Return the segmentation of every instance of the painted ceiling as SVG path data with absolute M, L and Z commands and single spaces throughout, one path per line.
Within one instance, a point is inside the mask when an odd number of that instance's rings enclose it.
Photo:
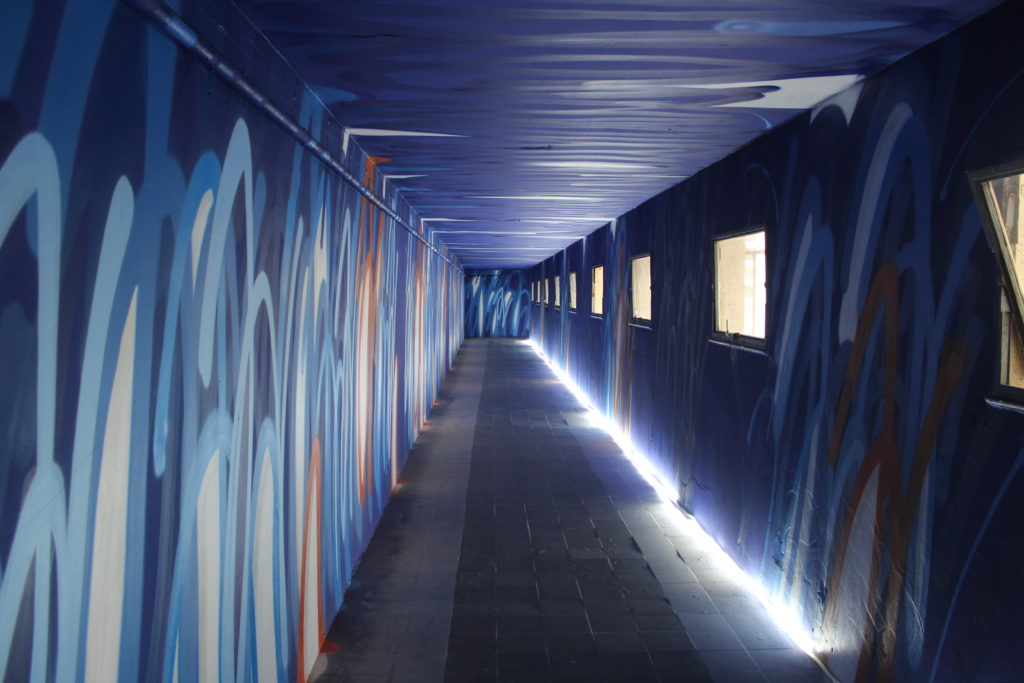
M 999 3 L 992 0 L 906 0 L 899 2 L 756 0 L 663 0 L 603 2 L 599 0 L 427 0 L 416 2 L 380 0 L 236 0 L 368 153 L 391 159 L 381 168 L 433 230 L 469 267 L 520 267 L 534 264 L 765 132 Z

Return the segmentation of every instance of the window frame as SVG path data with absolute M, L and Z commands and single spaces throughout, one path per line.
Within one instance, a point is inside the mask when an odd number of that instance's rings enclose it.
M 749 226 L 739 230 L 711 236 L 710 252 L 712 263 L 712 274 L 711 283 L 712 295 L 711 318 L 711 334 L 709 341 L 713 343 L 766 354 L 771 331 L 771 324 L 769 300 L 771 292 L 768 261 L 768 224 L 762 223 Z M 731 333 L 718 329 L 718 265 L 717 250 L 718 242 L 754 234 L 761 232 L 765 233 L 765 334 L 764 338 L 736 333 Z
M 550 298 L 549 295 L 550 284 L 549 286 L 550 277 L 545 277 L 543 280 L 543 305 L 548 307 Z
M 555 275 L 553 279 L 554 279 L 554 298 L 553 307 L 557 310 L 562 308 L 561 299 L 561 292 L 560 288 L 561 282 L 560 275 Z
M 578 309 L 578 282 L 577 271 L 569 271 L 567 278 L 567 291 L 568 295 L 567 308 L 570 312 L 576 313 Z
M 993 211 L 998 209 L 991 206 L 985 188 L 987 182 L 1011 176 L 1024 174 L 1024 151 L 1020 151 L 1011 161 L 969 172 L 968 179 L 980 216 L 984 236 L 996 262 L 998 274 L 996 284 L 997 295 L 991 307 L 994 312 L 993 337 L 998 345 L 994 367 L 991 393 L 996 397 L 1018 405 L 1024 405 L 1024 388 L 1003 383 L 1002 378 L 1008 360 L 1004 342 L 1004 332 L 1017 335 L 1018 343 L 1024 338 L 1024 282 L 1019 282 L 1012 270 L 1004 250 L 1002 230 L 994 221 Z M 1002 305 L 1003 296 L 1007 301 L 1010 309 L 1011 329 L 1005 332 Z M 1024 210 L 1018 197 L 1018 211 Z
M 604 275 L 605 265 L 603 264 L 596 264 L 591 266 L 591 280 L 590 315 L 595 318 L 604 319 L 605 300 L 605 296 Z M 594 297 L 594 276 L 597 269 L 601 269 L 601 295 L 600 300 L 601 308 L 601 312 L 595 312 L 593 307 Z
M 630 325 L 644 329 L 653 329 L 654 298 L 653 295 L 653 254 L 649 251 L 633 254 L 629 260 L 629 321 Z M 634 315 L 635 304 L 634 267 L 634 262 L 645 257 L 650 260 L 650 299 L 651 319 L 639 318 Z

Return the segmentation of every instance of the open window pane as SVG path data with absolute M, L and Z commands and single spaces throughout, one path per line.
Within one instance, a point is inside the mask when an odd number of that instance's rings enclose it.
M 635 321 L 648 322 L 652 321 L 651 270 L 651 255 L 632 258 L 631 268 L 632 278 L 632 316 Z
M 576 276 L 576 272 L 569 272 L 569 309 L 574 312 L 577 308 Z
M 560 276 L 554 276 L 554 306 L 557 308 L 561 306 L 560 295 Z
M 1015 323 L 1012 311 L 1004 289 L 1001 294 L 1001 350 L 1000 383 L 1004 385 L 1019 388 L 1024 388 L 1024 353 L 1019 326 Z
M 591 312 L 595 315 L 603 315 L 603 283 L 604 265 L 596 266 L 592 269 L 592 287 L 591 292 L 592 296 L 591 305 Z
M 1024 292 L 1021 287 L 1024 283 L 1024 218 L 1020 209 L 1020 199 L 1024 184 L 1024 173 L 1018 173 L 983 181 L 982 186 L 990 220 L 994 230 L 1004 274 L 1007 280 L 1006 285 L 1012 290 L 1007 294 L 1016 298 L 1017 312 L 1024 312 Z
M 761 231 L 715 241 L 715 289 L 716 297 L 715 330 L 727 334 L 764 339 L 766 334 L 766 265 L 765 232 Z
M 1002 275 L 1000 291 L 1000 356 L 999 379 L 1001 385 L 1024 389 L 1024 347 L 1022 343 L 1022 330 L 1024 307 L 1024 220 L 1021 210 L 1020 201 L 1024 188 L 1024 172 L 1015 171 L 980 180 L 975 188 L 980 189 L 979 206 L 985 219 L 985 225 L 989 240 L 996 253 Z

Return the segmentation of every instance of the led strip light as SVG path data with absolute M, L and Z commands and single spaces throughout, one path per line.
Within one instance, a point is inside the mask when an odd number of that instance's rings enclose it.
M 543 360 L 586 410 L 593 423 L 608 433 L 643 478 L 658 494 L 663 501 L 669 504 L 670 514 L 677 527 L 709 554 L 722 572 L 739 583 L 762 604 L 777 627 L 800 649 L 813 659 L 829 678 L 836 680 L 816 654 L 816 644 L 814 638 L 807 632 L 795 610 L 770 594 L 757 580 L 742 570 L 728 554 L 700 524 L 697 519 L 678 506 L 678 492 L 670 485 L 663 481 L 622 430 L 595 407 L 587 395 L 529 338 L 525 343 Z

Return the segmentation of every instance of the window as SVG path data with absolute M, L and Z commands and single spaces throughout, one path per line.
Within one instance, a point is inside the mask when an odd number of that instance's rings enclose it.
M 1021 342 L 1022 318 L 1024 307 L 1024 218 L 1021 211 L 1020 201 L 1024 187 L 1024 172 L 1019 164 L 1015 167 L 1002 167 L 972 175 L 976 196 L 980 195 L 979 207 L 983 217 L 989 243 L 996 255 L 1001 270 L 1000 321 L 1000 353 L 999 384 L 1024 390 L 1024 347 Z
M 651 255 L 633 257 L 631 264 L 632 310 L 633 322 L 648 323 L 652 321 L 651 270 Z
M 561 307 L 560 294 L 560 276 L 555 275 L 554 280 L 554 304 L 555 308 Z
M 1002 385 L 1019 388 L 1024 388 L 1024 345 L 1022 345 L 1020 329 L 1016 323 L 1005 291 L 1002 287 L 1001 296 L 1000 336 L 1001 342 L 1000 355 L 1001 359 L 1000 368 L 1000 381 Z
M 545 305 L 549 304 L 549 278 L 545 278 L 543 282 L 544 282 L 544 287 L 543 302 Z
M 604 265 L 593 267 L 592 272 L 591 305 L 591 314 L 599 316 L 603 315 L 603 281 Z
M 766 260 L 765 233 L 764 230 L 716 240 L 714 246 L 715 290 L 715 332 L 729 336 L 736 340 L 746 339 L 763 340 L 766 335 Z
M 576 272 L 569 272 L 569 311 L 577 311 L 577 301 L 576 278 Z

